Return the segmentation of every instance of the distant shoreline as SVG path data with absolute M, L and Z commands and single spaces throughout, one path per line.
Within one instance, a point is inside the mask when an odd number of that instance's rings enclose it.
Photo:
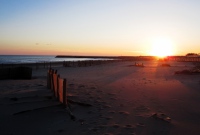
M 172 61 L 188 62 L 200 62 L 200 57 L 196 57 L 180 56 L 167 56 L 164 58 L 160 58 L 156 56 L 79 56 L 63 55 L 58 55 L 54 58 L 94 58 L 92 59 L 98 58 L 107 59 L 105 58 L 110 59 L 118 60 L 131 61 L 146 61 L 157 60 Z
M 154 59 L 157 57 L 153 56 L 79 56 L 73 55 L 75 56 L 71 55 L 58 55 L 54 57 L 57 58 L 94 58 L 92 59 L 99 58 L 107 59 L 105 58 L 110 59 L 123 59 L 138 58 L 149 58 Z
M 78 56 L 64 55 L 58 55 L 54 58 L 108 58 L 115 59 L 120 57 L 118 56 Z

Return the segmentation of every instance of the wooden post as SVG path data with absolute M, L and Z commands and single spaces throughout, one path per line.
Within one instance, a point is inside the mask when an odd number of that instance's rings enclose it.
M 59 87 L 58 91 L 58 95 L 59 99 L 58 97 L 59 101 L 59 102 L 63 103 L 63 79 L 59 78 L 58 79 L 59 84 L 58 82 Z
M 37 62 L 35 63 L 36 65 L 36 71 L 38 69 Z
M 52 68 L 50 74 L 50 78 L 51 82 L 50 80 L 51 84 L 50 86 L 52 87 L 50 87 L 52 91 L 54 87 L 53 84 L 53 76 L 54 70 Z
M 47 72 L 47 88 L 50 89 L 51 87 L 51 81 L 50 74 L 51 70 L 49 69 Z
M 57 94 L 58 88 L 57 90 L 58 86 L 57 81 L 58 76 L 55 72 L 53 75 L 53 82 L 54 86 L 53 84 L 54 88 L 53 91 L 54 89 L 54 94 L 57 100 L 58 96 L 58 92 Z
M 59 100 L 65 107 L 67 105 L 66 94 L 66 79 L 64 79 L 58 78 L 58 83 L 59 87 L 58 92 Z
M 67 100 L 66 95 L 67 97 L 66 93 L 67 94 L 66 90 L 67 82 L 65 78 L 63 81 L 63 103 L 65 107 L 67 104 Z
M 57 99 L 59 100 L 60 99 L 59 92 L 59 86 L 60 88 L 59 84 L 59 80 L 60 76 L 59 74 L 57 77 Z

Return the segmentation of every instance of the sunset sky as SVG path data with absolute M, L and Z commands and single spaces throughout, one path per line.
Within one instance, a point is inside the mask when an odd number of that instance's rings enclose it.
M 169 55 L 161 49 L 167 50 L 170 45 L 170 55 L 184 55 L 189 52 L 196 53 L 200 53 L 200 0 L 115 0 L 0 0 L 0 55 L 8 54 L 9 55 L 13 54 L 58 55 L 112 55 L 116 56 L 127 55 L 154 55 L 159 50 L 167 55 Z

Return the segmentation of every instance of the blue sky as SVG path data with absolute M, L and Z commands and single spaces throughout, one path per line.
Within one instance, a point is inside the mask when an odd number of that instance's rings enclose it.
M 83 0 L 6 0 L 0 0 L 0 54 L 49 54 L 84 55 L 149 55 L 155 40 L 162 38 L 164 38 L 171 41 L 173 48 L 173 54 L 181 55 L 190 52 L 200 53 L 200 46 L 200 26 L 199 28 L 200 20 L 200 2 L 196 0 L 170 0 L 166 1 L 154 0 L 150 1 L 146 0 Z M 161 43 L 161 46 L 168 44 Z

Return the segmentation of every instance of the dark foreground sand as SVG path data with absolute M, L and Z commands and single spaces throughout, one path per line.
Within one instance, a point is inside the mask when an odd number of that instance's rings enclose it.
M 59 66 L 55 67 L 62 78 L 66 78 L 68 83 L 67 88 L 68 91 L 67 98 L 76 102 L 89 104 L 92 106 L 85 106 L 81 104 L 74 103 L 70 103 L 71 110 L 76 118 L 75 120 L 71 119 L 68 113 L 52 96 L 52 91 L 46 88 L 46 77 L 47 69 L 33 69 L 33 80 L 0 80 L 0 134 L 3 135 L 65 135 L 78 135 L 82 134 L 91 135 L 141 135 L 200 135 L 200 109 L 199 105 L 200 101 L 200 75 L 174 75 L 174 71 L 192 68 L 192 63 L 184 63 L 170 62 L 171 67 L 161 67 L 159 62 L 143 62 L 146 67 L 139 67 L 131 66 L 135 62 L 118 62 L 88 67 L 65 67 Z

